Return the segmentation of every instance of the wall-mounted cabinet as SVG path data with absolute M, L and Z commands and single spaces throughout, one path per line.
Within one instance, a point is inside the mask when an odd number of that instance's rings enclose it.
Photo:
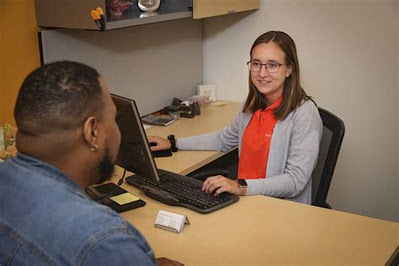
M 260 4 L 260 0 L 160 0 L 161 4 L 157 10 L 152 12 L 143 12 L 138 5 L 138 0 L 35 0 L 36 18 L 38 27 L 63 28 L 69 28 L 95 30 L 109 30 L 152 23 L 191 17 L 197 19 L 245 11 L 258 9 Z M 99 27 L 98 22 L 94 21 L 91 15 L 91 11 L 99 7 L 104 11 L 103 28 Z M 120 9 L 116 11 L 111 7 L 120 4 Z
M 133 26 L 177 19 L 192 17 L 192 0 L 161 0 L 161 4 L 157 10 L 152 12 L 143 12 L 138 5 L 138 0 L 35 0 L 36 18 L 38 27 L 68 28 L 97 30 L 101 30 L 97 23 L 93 19 L 90 12 L 100 6 L 104 13 L 104 30 L 109 30 Z M 119 4 L 119 8 L 112 8 Z
M 210 17 L 214 16 L 223 15 L 245 11 L 254 10 L 259 9 L 260 5 L 260 0 L 193 0 L 193 18 L 198 19 Z

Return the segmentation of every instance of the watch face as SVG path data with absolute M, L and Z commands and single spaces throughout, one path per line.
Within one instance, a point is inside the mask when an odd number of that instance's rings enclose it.
M 237 179 L 239 186 L 243 187 L 247 187 L 247 184 L 245 179 Z

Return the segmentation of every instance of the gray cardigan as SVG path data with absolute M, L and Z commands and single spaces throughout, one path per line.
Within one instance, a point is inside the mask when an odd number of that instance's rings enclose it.
M 247 195 L 251 195 L 258 194 L 280 198 L 283 198 L 302 203 L 311 204 L 311 174 L 316 164 L 319 150 L 319 144 L 321 139 L 323 127 L 321 119 L 317 108 L 313 102 L 308 100 L 303 102 L 301 106 L 291 112 L 285 120 L 277 122 L 272 136 L 267 166 L 266 179 L 247 179 L 248 188 Z M 243 104 L 237 115 L 230 125 L 224 128 L 219 131 L 196 136 L 178 139 L 178 147 L 182 150 L 215 150 L 226 151 L 238 145 L 238 154 L 241 154 L 242 138 L 245 130 L 253 114 L 247 114 L 242 112 Z

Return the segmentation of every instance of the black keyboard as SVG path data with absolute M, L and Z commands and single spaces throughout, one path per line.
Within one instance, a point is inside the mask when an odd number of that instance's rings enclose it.
M 137 175 L 131 176 L 126 179 L 128 183 L 140 188 L 140 189 L 144 190 L 146 195 L 156 200 L 172 206 L 180 206 L 188 208 L 201 213 L 208 213 L 219 209 L 238 201 L 238 197 L 227 193 L 223 193 L 218 196 L 214 196 L 213 194 L 208 194 L 202 191 L 202 182 L 197 180 L 162 170 L 159 170 L 160 182 L 155 182 Z

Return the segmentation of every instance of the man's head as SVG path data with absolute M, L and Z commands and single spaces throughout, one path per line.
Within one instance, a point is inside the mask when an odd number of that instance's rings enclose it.
M 104 81 L 96 70 L 86 65 L 74 62 L 63 61 L 47 64 L 37 69 L 27 76 L 20 89 L 14 111 L 15 119 L 18 127 L 17 140 L 17 148 L 21 152 L 52 164 L 59 168 L 62 161 L 67 165 L 77 164 L 71 160 L 77 160 L 83 171 L 90 175 L 94 175 L 91 180 L 86 180 L 87 184 L 104 181 L 112 174 L 113 164 L 117 155 L 120 141 L 120 133 L 115 121 L 116 110 Z M 88 168 L 83 170 L 83 166 Z

